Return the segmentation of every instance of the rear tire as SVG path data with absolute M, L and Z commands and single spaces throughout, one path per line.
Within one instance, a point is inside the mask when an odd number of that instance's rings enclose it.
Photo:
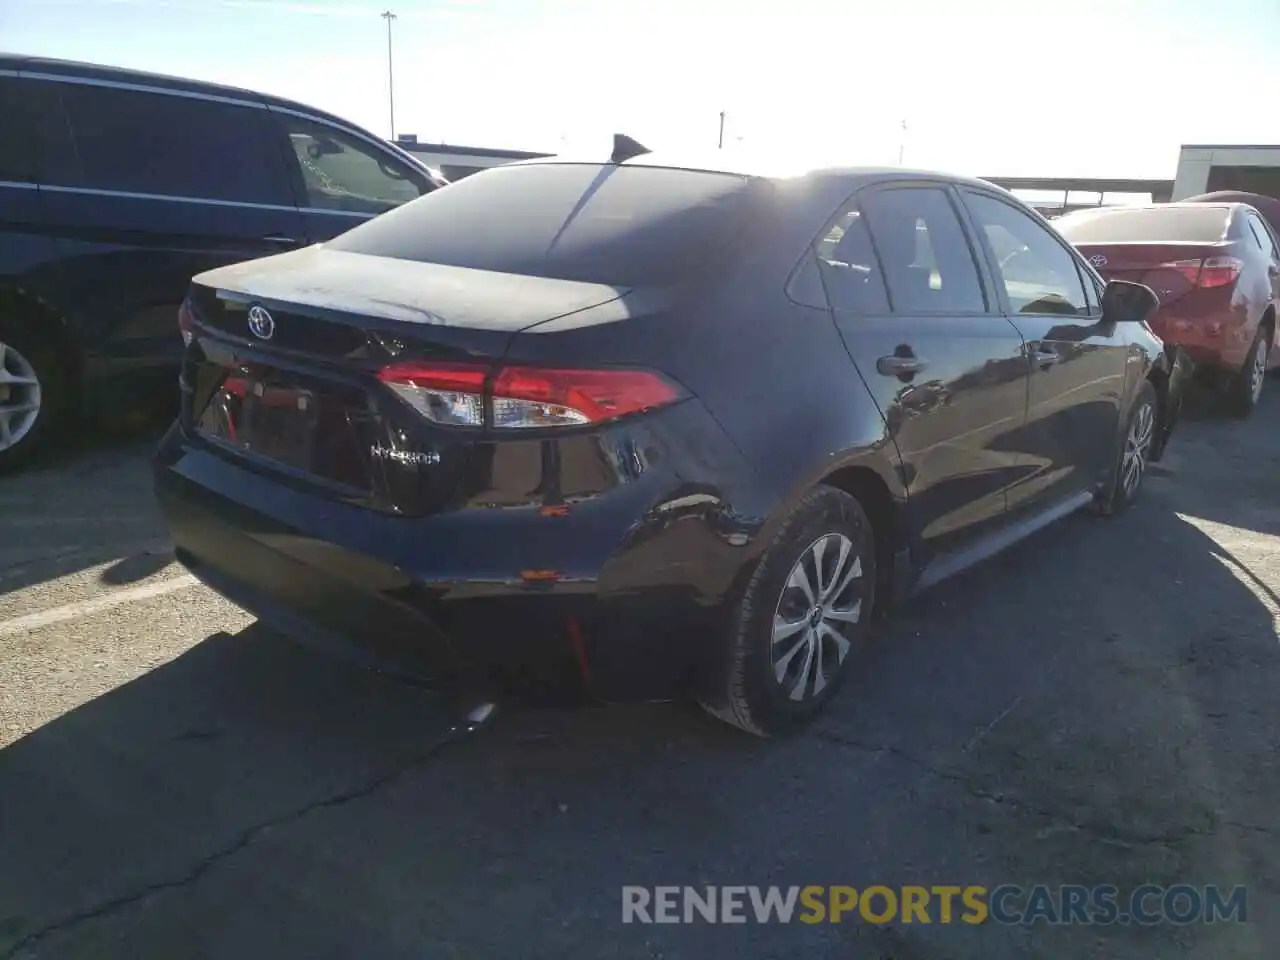
M 1156 440 L 1159 418 L 1158 396 L 1154 385 L 1148 380 L 1143 382 L 1131 407 L 1119 448 L 1108 488 L 1097 500 L 1098 512 L 1108 516 L 1118 514 L 1129 508 L 1140 495 Z
M 797 731 L 820 713 L 842 683 L 856 652 L 865 646 L 877 592 L 876 547 L 873 528 L 859 500 L 845 492 L 825 485 L 809 493 L 788 516 L 746 584 L 730 622 L 726 654 L 703 706 L 713 715 L 759 737 L 781 735 Z
M 1231 378 L 1228 389 L 1228 400 L 1229 410 L 1232 415 L 1242 419 L 1250 416 L 1259 403 L 1266 377 L 1269 358 L 1270 338 L 1267 331 L 1264 327 L 1258 331 L 1242 369 Z
M 25 323 L 6 317 L 0 317 L 0 471 L 9 471 L 26 465 L 42 450 L 52 435 L 63 408 L 66 395 L 66 380 L 58 360 L 58 351 L 54 345 L 34 334 Z

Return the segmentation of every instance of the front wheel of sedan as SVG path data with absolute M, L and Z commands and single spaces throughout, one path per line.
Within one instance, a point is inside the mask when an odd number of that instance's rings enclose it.
M 1158 403 L 1155 389 L 1151 381 L 1144 381 L 1131 408 L 1109 488 L 1098 502 L 1099 511 L 1107 515 L 1119 513 L 1131 506 L 1139 496 L 1146 476 L 1158 423 Z
M 836 488 L 820 487 L 800 501 L 765 552 L 742 594 L 736 614 L 731 618 L 728 650 L 704 706 L 715 716 L 761 737 L 796 731 L 820 712 L 843 681 L 856 651 L 865 646 L 877 585 L 875 531 L 858 499 Z

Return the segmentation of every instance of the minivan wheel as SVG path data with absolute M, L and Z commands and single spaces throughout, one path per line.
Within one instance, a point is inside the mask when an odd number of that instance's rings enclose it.
M 877 585 L 875 536 L 872 526 L 860 502 L 848 493 L 831 487 L 819 487 L 798 503 L 762 557 L 744 589 L 730 625 L 728 651 L 703 706 L 715 716 L 759 736 L 781 735 L 797 730 L 819 713 L 838 689 L 858 651 L 865 646 Z
M 28 461 L 48 435 L 60 392 L 61 379 L 58 375 L 55 350 L 41 343 L 21 326 L 0 321 L 0 469 L 11 469 Z
M 1229 399 L 1231 411 L 1235 416 L 1243 418 L 1250 416 L 1260 400 L 1266 377 L 1269 354 L 1269 340 L 1264 329 L 1260 329 L 1242 368 L 1231 380 L 1229 392 Z
M 1149 381 L 1144 381 L 1131 408 L 1108 490 L 1098 501 L 1099 512 L 1110 515 L 1122 512 L 1137 500 L 1145 480 L 1158 424 L 1158 402 L 1154 385 Z

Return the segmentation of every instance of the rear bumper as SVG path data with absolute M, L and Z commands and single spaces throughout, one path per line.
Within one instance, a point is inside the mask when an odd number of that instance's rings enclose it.
M 1234 315 L 1229 314 L 1219 317 L 1186 317 L 1157 315 L 1150 324 L 1165 343 L 1179 346 L 1197 366 L 1234 371 L 1241 367 L 1251 346 L 1254 330 Z
M 164 438 L 154 462 L 155 489 L 180 561 L 210 587 L 281 631 L 385 673 L 468 691 L 577 693 L 604 700 L 661 698 L 701 683 L 728 595 L 749 552 L 751 525 L 739 523 L 712 489 L 696 498 L 669 463 L 554 516 L 533 507 L 460 509 L 420 519 L 393 516 L 327 499 L 214 451 L 174 426 Z M 737 453 L 713 439 L 702 452 L 710 463 Z M 697 412 L 662 414 L 679 421 Z

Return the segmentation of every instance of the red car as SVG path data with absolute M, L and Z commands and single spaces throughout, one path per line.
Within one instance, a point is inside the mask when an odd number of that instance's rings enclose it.
M 1268 368 L 1276 365 L 1277 305 L 1280 300 L 1280 244 L 1267 220 L 1248 204 L 1195 202 L 1133 207 L 1116 207 L 1074 212 L 1055 221 L 1054 226 L 1075 245 L 1104 278 L 1138 281 L 1156 291 L 1162 304 L 1149 324 L 1164 341 L 1180 346 L 1195 362 L 1201 378 L 1225 389 L 1234 413 L 1247 417 L 1259 402 Z

